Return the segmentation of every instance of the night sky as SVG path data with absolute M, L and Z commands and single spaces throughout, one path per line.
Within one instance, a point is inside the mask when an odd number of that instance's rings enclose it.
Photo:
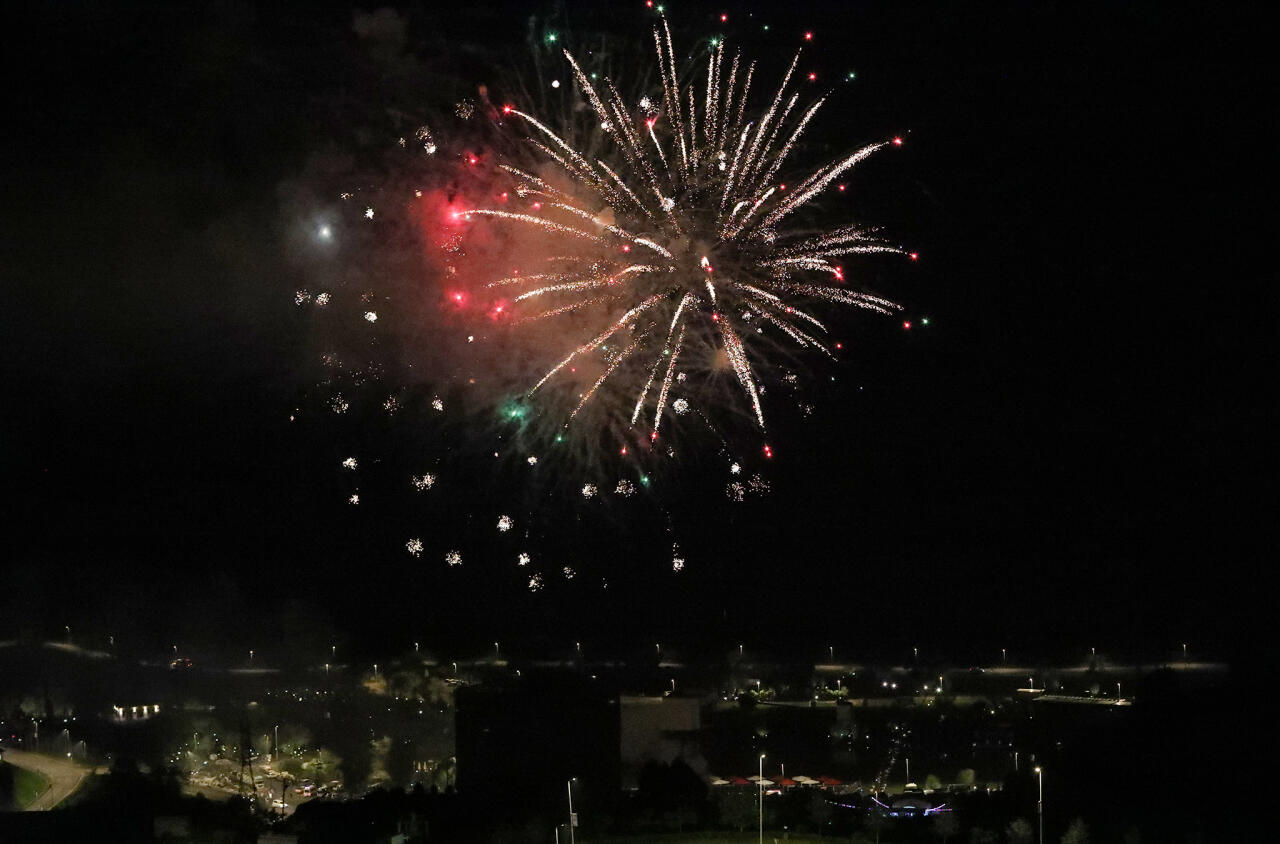
M 858 72 L 823 132 L 844 147 L 909 130 L 907 146 L 869 176 L 865 213 L 922 253 L 919 264 L 887 271 L 880 286 L 931 325 L 904 331 L 898 321 L 847 315 L 852 345 L 820 399 L 813 418 L 773 432 L 772 496 L 735 509 L 695 477 L 673 503 L 683 512 L 688 571 L 672 579 L 667 541 L 641 524 L 604 525 L 582 553 L 619 557 L 616 587 L 606 597 L 574 585 L 531 596 L 477 564 L 464 575 L 422 574 L 440 561 L 411 561 L 371 511 L 352 515 L 328 484 L 333 468 L 316 429 L 302 434 L 287 416 L 312 386 L 311 339 L 291 296 L 306 280 L 288 256 L 285 199 L 319 153 L 380 144 L 384 107 L 446 108 L 520 49 L 529 15 L 547 16 L 552 3 L 416 4 L 401 7 L 408 85 L 352 26 L 353 9 L 225 2 L 180 10 L 165 4 L 58 4 L 11 28 L 9 111 L 2 161 L 4 329 L 0 334 L 4 410 L 0 460 L 7 495 L 3 639 L 25 630 L 123 631 L 148 646 L 177 637 L 238 645 L 300 613 L 373 651 L 424 634 L 460 641 L 661 636 L 806 644 L 833 638 L 870 657 L 919 642 L 962 660 L 1008 643 L 1037 654 L 1078 654 L 1091 645 L 1157 657 L 1190 640 L 1215 657 L 1235 658 L 1260 629 L 1254 592 L 1270 556 L 1276 494 L 1268 406 L 1276 320 L 1261 287 L 1263 149 L 1257 123 L 1275 107 L 1261 92 L 1260 5 L 1187 13 L 1154 3 L 1020 4 L 792 3 L 782 7 L 728 5 L 728 37 L 752 54 L 788 53 L 809 28 L 823 73 Z M 649 19 L 639 1 L 602 13 L 572 1 L 553 23 L 644 40 Z M 715 33 L 721 7 L 683 2 L 669 9 L 678 43 Z

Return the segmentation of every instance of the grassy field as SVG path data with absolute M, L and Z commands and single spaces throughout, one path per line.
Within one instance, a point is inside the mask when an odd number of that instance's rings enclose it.
M 27 806 L 46 790 L 49 784 L 47 780 L 39 773 L 15 766 L 5 762 L 0 762 L 0 782 L 5 783 L 5 790 L 12 792 L 6 795 L 16 807 L 23 808 Z

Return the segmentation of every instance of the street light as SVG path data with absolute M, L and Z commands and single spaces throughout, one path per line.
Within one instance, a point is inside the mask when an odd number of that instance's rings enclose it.
M 576 817 L 573 809 L 572 798 L 572 784 L 576 778 L 571 778 L 567 783 L 568 800 L 569 810 L 569 824 L 570 844 L 574 844 L 575 837 Z
M 763 799 L 764 793 L 763 762 L 767 755 L 762 753 L 759 757 L 759 778 L 758 782 L 759 798 L 759 844 L 763 844 Z
M 274 727 L 274 750 L 273 750 L 276 760 L 280 759 L 279 758 L 279 754 L 278 729 L 279 725 L 277 723 Z
M 1044 844 L 1043 811 L 1043 774 L 1041 766 L 1036 766 L 1034 770 L 1038 778 L 1038 801 L 1037 808 L 1039 827 L 1038 844 Z

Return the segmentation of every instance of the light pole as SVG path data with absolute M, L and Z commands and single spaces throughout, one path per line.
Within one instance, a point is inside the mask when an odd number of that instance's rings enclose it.
M 906 782 L 911 783 L 910 772 L 910 762 L 909 757 L 905 757 L 905 770 Z
M 829 660 L 834 664 L 834 647 L 829 644 Z
M 767 754 L 762 753 L 759 757 L 759 773 L 758 788 L 759 796 L 758 800 L 759 804 L 759 844 L 763 844 L 763 798 L 764 794 L 763 775 L 763 762 Z
M 1044 844 L 1043 813 L 1043 774 L 1041 766 L 1036 766 L 1034 770 L 1038 778 L 1038 802 L 1037 807 L 1039 831 L 1038 838 L 1038 844 Z
M 567 783 L 569 814 L 569 826 L 570 844 L 574 844 L 575 838 L 576 817 L 573 809 L 572 798 L 572 786 L 574 779 L 571 778 Z
M 495 641 L 494 643 L 495 651 L 495 659 L 500 659 L 500 650 L 499 643 Z
M 1117 680 L 1116 686 L 1117 684 L 1117 698 L 1118 700 L 1122 698 L 1121 686 L 1121 682 Z
M 275 760 L 278 761 L 279 757 L 278 724 L 274 725 L 274 740 L 273 749 Z
M 1001 649 L 1002 655 L 1002 663 L 1007 663 L 1007 651 L 1006 647 Z

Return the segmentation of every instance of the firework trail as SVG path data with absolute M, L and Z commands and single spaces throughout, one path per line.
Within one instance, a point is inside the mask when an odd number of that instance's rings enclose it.
M 676 364 L 701 354 L 703 369 L 731 372 L 760 430 L 766 425 L 760 372 L 771 367 L 763 332 L 775 329 L 797 346 L 835 356 L 823 323 L 806 309 L 814 302 L 836 303 L 891 314 L 899 305 L 848 286 L 840 257 L 903 250 L 854 225 L 816 231 L 788 227 L 796 215 L 851 168 L 898 139 L 870 144 L 813 171 L 792 186 L 775 180 L 826 97 L 820 98 L 789 123 L 799 95 L 791 89 L 800 55 L 798 51 L 764 113 L 751 118 L 746 101 L 755 66 L 734 56 L 726 73 L 723 41 L 710 53 L 705 74 L 696 73 L 682 86 L 677 73 L 671 36 L 665 20 L 653 30 L 662 88 L 660 103 L 645 97 L 630 107 L 609 78 L 597 86 L 568 51 L 564 52 L 577 85 L 611 145 L 610 161 L 585 153 L 540 119 L 509 104 L 501 112 L 528 127 L 527 141 L 541 156 L 540 168 L 501 165 L 526 208 L 474 208 L 460 213 L 463 220 L 486 218 L 529 229 L 557 246 L 545 266 L 487 282 L 512 297 L 505 315 L 516 325 L 574 314 L 591 331 L 529 388 L 529 397 L 544 392 L 581 365 L 594 376 L 565 386 L 573 395 L 566 426 L 609 385 L 626 396 L 627 423 L 647 427 L 650 439 L 657 439 L 666 411 L 684 412 L 688 400 L 670 401 L 674 379 L 683 375 Z

